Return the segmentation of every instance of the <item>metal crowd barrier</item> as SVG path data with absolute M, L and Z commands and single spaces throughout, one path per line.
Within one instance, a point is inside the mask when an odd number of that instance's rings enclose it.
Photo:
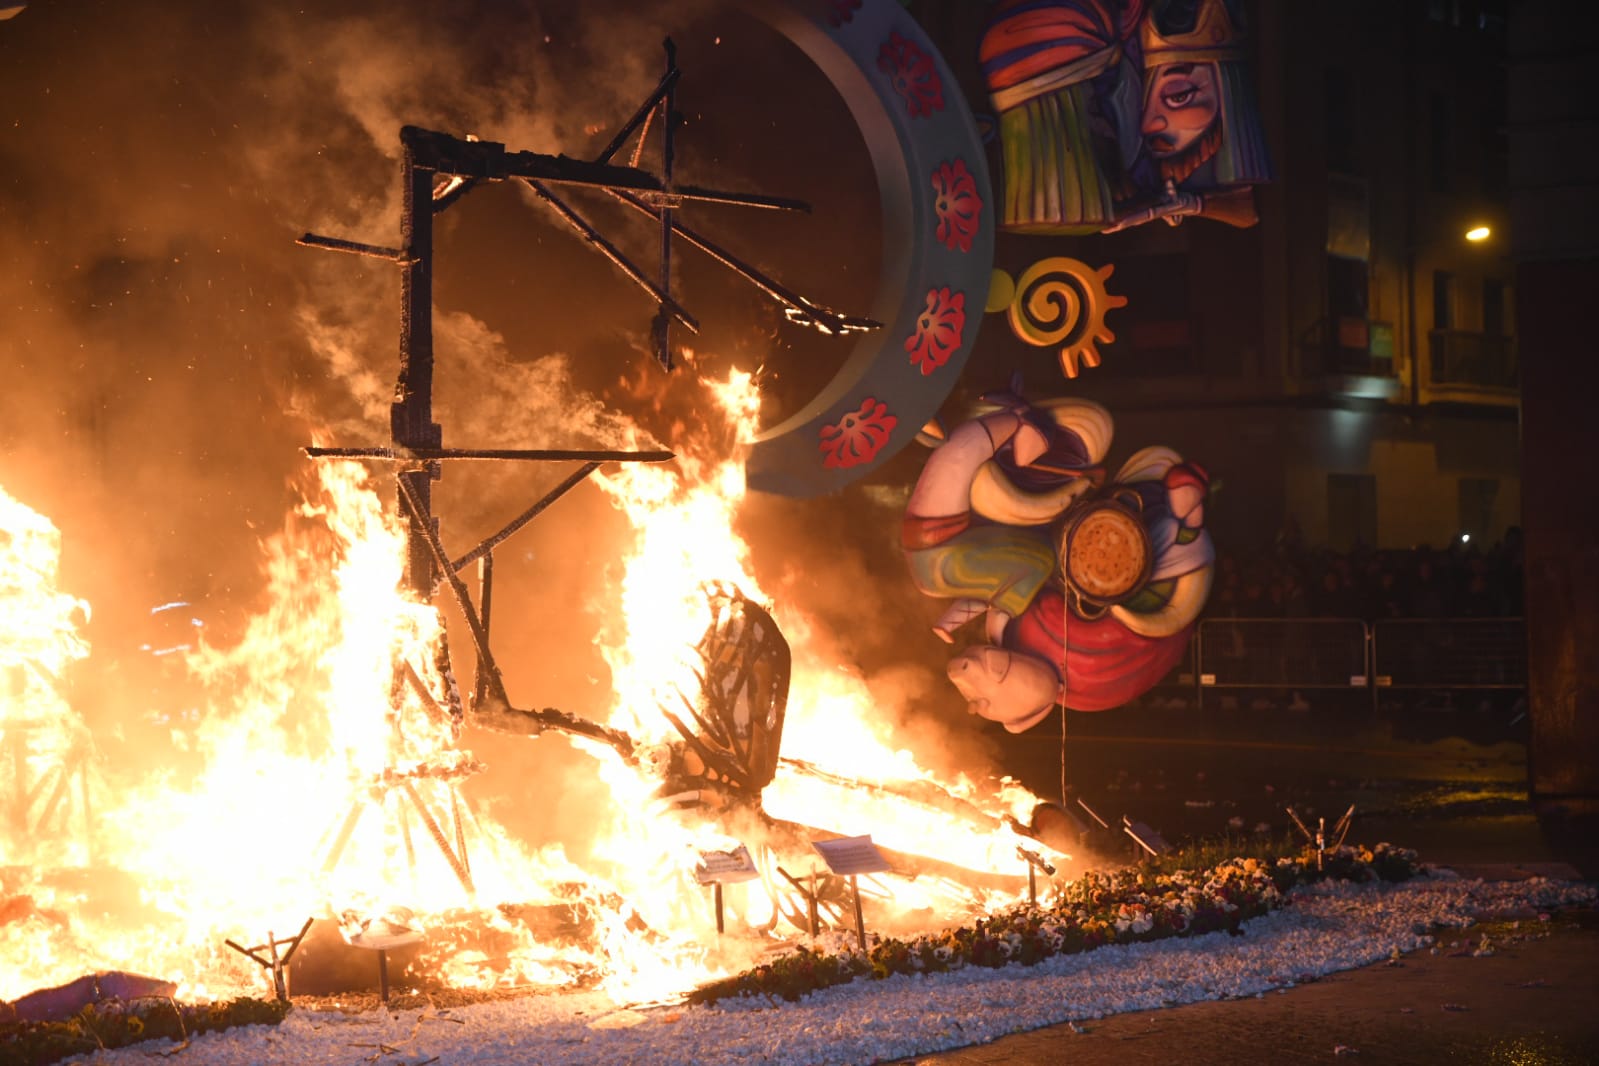
M 1527 651 L 1523 618 L 1470 618 L 1462 619 L 1388 619 L 1374 625 L 1373 674 L 1377 687 L 1441 689 L 1520 689 L 1527 684 Z
M 1202 706 L 1206 689 L 1362 689 L 1371 691 L 1374 703 L 1378 689 L 1518 689 L 1526 686 L 1527 672 L 1524 619 L 1516 618 L 1386 619 L 1371 623 L 1349 618 L 1206 618 L 1199 623 L 1187 656 L 1174 675 L 1179 684 L 1193 683 L 1197 702 Z
M 1365 688 L 1369 683 L 1368 652 L 1371 637 L 1368 626 L 1362 620 L 1335 618 L 1215 618 L 1203 620 L 1198 628 L 1198 699 L 1201 705 L 1207 688 L 1330 689 Z

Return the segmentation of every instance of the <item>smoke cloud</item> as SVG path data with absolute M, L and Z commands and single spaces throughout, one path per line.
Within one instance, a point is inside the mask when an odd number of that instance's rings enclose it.
M 784 40 L 722 3 L 488 2 L 440 5 L 411 0 L 341 0 L 304 6 L 157 0 L 139 4 L 41 1 L 0 27 L 0 367 L 0 482 L 63 529 L 63 587 L 93 603 L 96 657 L 112 662 L 136 659 L 153 604 L 190 599 L 218 641 L 235 632 L 262 592 L 260 542 L 280 528 L 310 467 L 299 448 L 311 442 L 384 445 L 397 361 L 398 281 L 390 264 L 295 246 L 305 230 L 378 245 L 398 243 L 400 126 L 410 123 L 547 153 L 594 154 L 655 85 L 669 34 L 684 66 L 679 175 L 689 181 L 803 197 L 818 207 L 810 220 L 716 209 L 691 222 L 821 302 L 857 311 L 878 266 L 870 166 L 844 111 L 814 71 L 774 76 L 794 54 Z M 762 367 L 774 420 L 815 392 L 847 354 L 833 341 L 791 331 L 759 297 L 704 264 L 679 263 L 682 299 L 706 321 L 691 365 L 670 379 L 649 361 L 649 301 L 516 188 L 478 189 L 436 221 L 437 416 L 449 447 L 682 447 L 712 421 L 699 380 Z M 822 647 L 871 684 L 885 722 L 963 767 L 983 757 L 962 734 L 960 701 L 942 684 L 941 647 L 922 638 L 930 611 L 908 586 L 894 541 L 899 513 L 855 489 L 829 501 L 751 500 L 744 518 L 759 578 L 775 597 L 816 619 Z M 595 714 L 605 705 L 606 668 L 591 643 L 626 529 L 600 493 L 584 485 L 517 537 L 496 585 L 496 642 L 504 641 L 507 680 L 528 704 Z M 448 544 L 467 546 L 521 511 L 561 475 L 531 468 L 451 468 L 434 491 Z M 526 796 L 561 748 L 542 741 L 503 755 L 497 784 Z M 656 239 L 648 225 L 598 198 L 581 206 L 645 264 Z M 84 699 L 106 726 L 120 725 L 114 676 L 84 682 Z

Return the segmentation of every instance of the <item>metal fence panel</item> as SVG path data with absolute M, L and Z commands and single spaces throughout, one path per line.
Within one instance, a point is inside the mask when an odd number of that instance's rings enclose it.
M 1283 618 L 1214 618 L 1201 621 L 1199 649 L 1200 684 L 1207 687 L 1336 688 L 1363 687 L 1368 684 L 1367 655 L 1368 630 L 1365 623 L 1357 619 Z
M 1387 619 L 1374 624 L 1373 670 L 1377 686 L 1400 688 L 1523 688 L 1527 682 L 1527 655 L 1524 620 L 1520 618 L 1473 618 L 1465 619 Z

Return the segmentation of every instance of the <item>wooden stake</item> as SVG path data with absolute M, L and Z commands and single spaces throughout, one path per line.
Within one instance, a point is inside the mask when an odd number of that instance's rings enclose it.
M 861 903 L 857 875 L 851 874 L 849 878 L 853 900 L 855 921 L 858 944 L 862 952 L 866 952 L 866 939 L 864 929 L 862 907 Z

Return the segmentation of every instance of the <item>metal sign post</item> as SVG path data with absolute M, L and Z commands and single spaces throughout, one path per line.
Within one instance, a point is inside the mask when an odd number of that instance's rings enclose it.
M 831 873 L 848 877 L 851 890 L 858 945 L 862 951 L 866 951 L 866 940 L 857 876 L 861 874 L 885 872 L 891 868 L 887 860 L 872 842 L 869 834 L 812 843 L 812 847 L 822 858 Z M 812 910 L 814 915 L 815 901 L 813 892 L 812 897 Z
M 1030 904 L 1036 906 L 1037 902 L 1036 877 L 1037 871 L 1042 870 L 1046 876 L 1053 876 L 1056 871 L 1056 867 L 1050 864 L 1041 854 L 1018 845 L 1016 854 L 1027 863 L 1028 871 L 1028 888 Z
M 740 845 L 731 851 L 703 851 L 695 870 L 696 881 L 701 884 L 711 884 L 713 889 L 713 901 L 717 932 L 720 936 L 725 930 L 723 885 L 729 883 L 739 883 L 757 879 L 759 872 L 746 846 Z

